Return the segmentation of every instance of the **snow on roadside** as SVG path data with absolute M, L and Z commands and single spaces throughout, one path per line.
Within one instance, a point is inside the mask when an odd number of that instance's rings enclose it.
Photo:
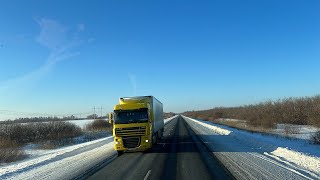
M 112 156 L 116 154 L 113 148 L 113 142 L 111 142 L 99 147 L 92 150 L 86 151 L 77 155 L 65 158 L 62 160 L 53 162 L 44 166 L 41 166 L 25 173 L 20 173 L 13 177 L 8 178 L 10 179 L 71 179 L 81 175 L 81 174 L 97 164 L 101 162 L 107 158 Z
M 175 115 L 175 116 L 165 119 L 164 118 L 164 123 L 165 125 L 171 121 L 171 120 L 175 119 L 178 115 Z
M 71 152 L 84 147 L 89 146 L 96 143 L 112 138 L 112 136 L 109 137 L 100 139 L 84 143 L 72 146 L 62 148 L 54 150 L 50 150 L 50 152 L 38 157 L 24 160 L 24 161 L 12 163 L 6 166 L 0 167 L 0 179 L 1 179 L 3 175 L 10 173 L 11 173 L 22 170 L 27 170 L 31 167 L 37 164 L 47 161 L 56 157 L 60 155 L 62 155 L 66 153 Z
M 229 135 L 232 131 L 225 129 L 215 126 L 212 126 L 202 122 L 196 120 L 191 118 L 188 118 L 188 119 L 197 123 L 201 125 L 206 127 L 206 128 L 210 129 L 216 133 L 220 135 Z M 187 118 L 186 116 L 185 118 Z
M 265 153 L 267 155 L 276 158 L 278 157 L 281 158 L 286 161 L 289 162 L 293 163 L 318 174 L 319 176 L 320 174 L 320 159 L 319 157 L 311 156 L 305 154 L 301 152 L 297 152 L 286 148 L 278 147 L 277 149 L 271 152 L 272 155 Z
M 216 144 L 215 150 L 219 152 L 228 152 L 226 151 L 235 152 L 243 152 L 258 153 L 284 164 L 305 173 L 309 174 L 314 177 L 320 178 L 320 146 L 311 144 L 304 140 L 293 140 L 276 136 L 250 132 L 229 127 L 213 123 L 214 122 L 203 121 L 190 118 L 183 116 L 187 120 L 188 120 L 194 123 L 190 125 L 199 131 L 200 135 L 204 134 L 207 140 L 212 142 Z M 207 136 L 212 134 L 223 135 L 229 135 L 225 138 L 221 138 L 218 136 Z
M 31 154 L 30 158 L 26 159 L 22 161 L 10 163 L 2 166 L 0 166 L 0 179 L 70 179 L 74 177 L 79 175 L 105 159 L 114 155 L 113 143 L 112 136 L 107 137 L 96 140 L 71 146 L 61 148 L 53 150 L 37 150 Z M 164 120 L 164 123 L 167 124 L 178 116 L 175 116 Z M 67 156 L 64 158 L 62 157 Z

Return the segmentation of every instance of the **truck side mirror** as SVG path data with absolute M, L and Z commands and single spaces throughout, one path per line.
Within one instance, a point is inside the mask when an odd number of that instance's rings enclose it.
M 113 113 L 109 113 L 109 123 L 112 124 L 113 124 L 114 120 L 114 114 Z

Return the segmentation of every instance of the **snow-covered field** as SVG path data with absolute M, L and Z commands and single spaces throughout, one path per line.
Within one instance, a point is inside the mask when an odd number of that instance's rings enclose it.
M 72 120 L 66 121 L 72 123 L 82 128 L 82 129 L 86 127 L 86 125 L 94 121 L 94 119 L 88 119 L 84 120 Z
M 114 156 L 116 153 L 113 148 L 113 136 L 108 137 L 104 138 L 80 144 L 57 149 L 53 150 L 39 150 L 35 151 L 27 152 L 30 156 L 29 158 L 19 162 L 10 163 L 2 166 L 0 166 L 0 179 L 71 179 L 79 176 L 84 172 L 88 170 L 103 161 Z M 176 117 L 176 116 L 169 118 L 164 120 L 166 124 Z
M 297 139 L 310 140 L 313 135 L 318 131 L 320 131 L 320 128 L 315 127 L 306 125 L 302 125 L 286 124 L 277 124 L 275 128 L 276 129 L 271 129 L 268 133 L 286 137 L 293 138 Z M 247 123 L 245 120 L 231 119 L 223 118 L 217 119 L 217 120 L 223 123 L 224 121 L 227 122 L 231 122 L 235 123 L 238 127 L 245 128 L 247 127 Z
M 310 140 L 311 137 L 318 131 L 320 131 L 320 128 L 312 127 L 314 126 L 303 125 L 285 124 L 277 124 L 277 125 L 276 129 L 273 129 L 271 133 L 285 136 L 299 139 Z
M 302 140 L 284 138 L 277 136 L 254 133 L 212 123 L 212 122 L 198 120 L 186 117 L 183 117 L 192 128 L 215 154 L 215 155 L 237 179 L 320 179 L 320 145 L 311 145 L 308 141 Z
M 85 128 L 86 125 L 94 121 L 94 119 L 87 119 L 83 120 L 65 120 L 60 122 L 69 122 L 74 124 L 82 128 L 82 129 Z M 16 123 L 19 124 L 23 124 L 36 123 L 40 123 L 38 122 L 29 122 L 27 123 Z M 47 122 L 42 122 L 45 123 L 49 123 Z

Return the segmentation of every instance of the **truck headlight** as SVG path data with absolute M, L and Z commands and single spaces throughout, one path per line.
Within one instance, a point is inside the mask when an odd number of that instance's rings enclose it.
M 148 141 L 150 140 L 145 140 L 146 143 L 150 142 Z
M 115 142 L 116 145 L 119 145 L 121 143 L 119 142 Z

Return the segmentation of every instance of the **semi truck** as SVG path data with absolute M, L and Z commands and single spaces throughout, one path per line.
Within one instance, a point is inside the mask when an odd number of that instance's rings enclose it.
M 139 96 L 137 97 L 126 97 L 120 98 L 119 102 L 120 103 L 114 106 L 114 111 L 109 114 L 110 123 L 113 123 L 114 149 L 119 153 L 117 154 L 120 155 L 128 151 L 146 151 L 150 150 L 157 140 L 163 136 L 164 126 L 163 106 L 161 102 L 152 96 Z

